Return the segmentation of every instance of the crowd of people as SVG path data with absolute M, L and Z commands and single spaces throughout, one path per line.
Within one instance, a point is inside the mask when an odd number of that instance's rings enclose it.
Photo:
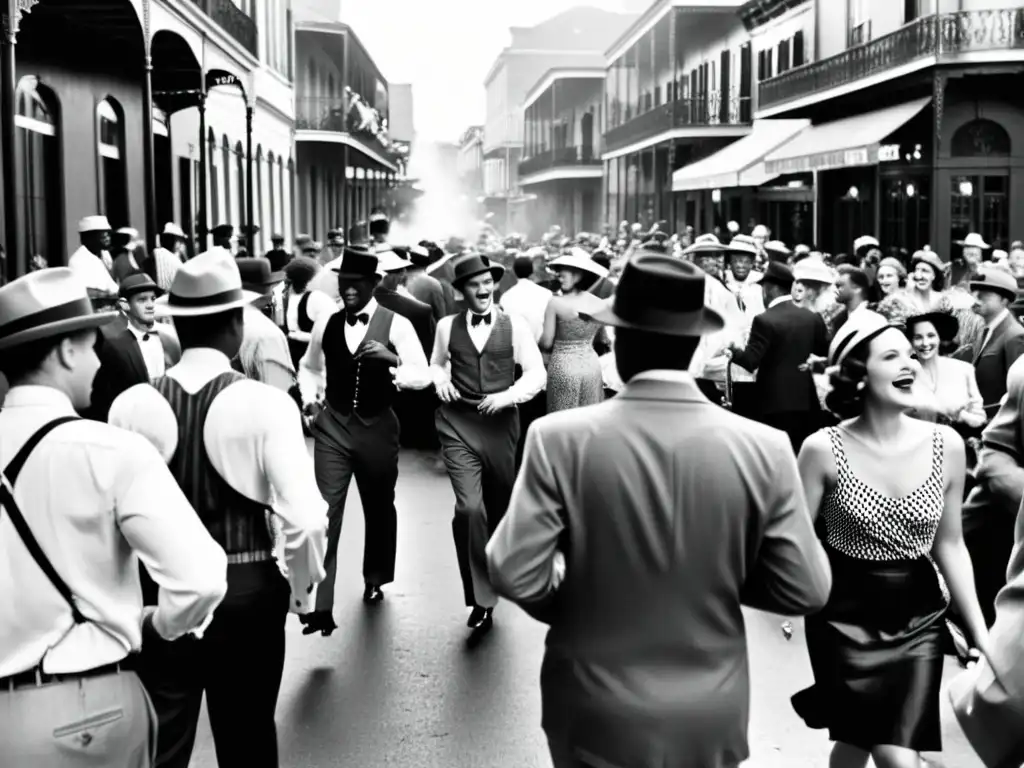
M 211 248 L 189 260 L 184 232 L 169 222 L 153 252 L 97 215 L 80 222 L 82 246 L 62 269 L 42 265 L 0 289 L 0 369 L 10 387 L 0 413 L 0 556 L 7 576 L 0 585 L 0 752 L 15 765 L 188 766 L 205 692 L 219 765 L 278 766 L 274 713 L 284 668 L 286 615 L 296 613 L 306 636 L 333 634 L 338 544 L 351 482 L 356 482 L 364 515 L 363 602 L 373 611 L 394 579 L 398 525 L 395 498 L 401 447 L 439 451 L 454 493 L 453 544 L 472 639 L 489 632 L 501 596 L 550 626 L 541 678 L 544 727 L 555 766 L 737 766 L 747 758 L 748 671 L 741 606 L 804 617 L 814 686 L 792 694 L 792 705 L 809 727 L 829 729 L 833 768 L 909 768 L 941 746 L 940 697 L 945 654 L 969 667 L 951 692 L 962 728 L 988 767 L 1024 764 L 1019 714 L 1024 706 L 1024 671 L 1016 648 L 1024 622 L 1024 561 L 1013 542 L 1024 489 L 1024 330 L 1017 317 L 1024 244 L 997 254 L 974 232 L 949 263 L 927 248 L 908 256 L 865 235 L 841 256 L 776 241 L 761 224 L 701 236 L 628 226 L 567 238 L 556 226 L 537 245 L 485 231 L 477 241 L 393 243 L 387 214 L 377 210 L 364 225 L 327 232 L 326 247 L 306 234 L 254 257 L 229 224 L 213 228 Z

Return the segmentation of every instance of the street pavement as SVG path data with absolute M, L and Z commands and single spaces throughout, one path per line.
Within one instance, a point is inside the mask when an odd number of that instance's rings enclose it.
M 329 638 L 302 635 L 296 616 L 288 616 L 287 655 L 277 717 L 282 768 L 463 768 L 551 768 L 540 723 L 539 672 L 546 628 L 504 601 L 496 610 L 494 631 L 475 647 L 466 646 L 468 632 L 450 526 L 454 495 L 440 461 L 429 454 L 403 452 L 397 495 L 399 531 L 396 583 L 386 587 L 382 605 L 367 609 L 361 602 L 362 512 L 353 482 L 340 545 L 335 615 L 340 628 Z M 801 621 L 793 621 L 794 635 L 787 641 L 781 629 L 783 617 L 746 611 L 752 681 L 749 737 L 751 756 L 743 768 L 825 768 L 830 747 L 826 732 L 809 730 L 792 710 L 788 697 L 812 682 Z M 957 727 L 943 692 L 943 753 L 925 755 L 931 765 L 943 768 L 983 768 Z M 217 768 L 204 708 L 192 768 Z M 946 681 L 959 670 L 953 660 L 947 660 Z

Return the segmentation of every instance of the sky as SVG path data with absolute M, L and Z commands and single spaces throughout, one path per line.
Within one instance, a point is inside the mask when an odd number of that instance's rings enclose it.
M 413 84 L 414 119 L 417 138 L 429 141 L 456 141 L 468 126 L 484 123 L 486 101 L 483 81 L 499 53 L 510 41 L 509 27 L 535 25 L 571 7 L 584 5 L 614 11 L 623 11 L 623 0 L 341 0 L 341 20 L 352 27 L 389 83 L 409 82 Z

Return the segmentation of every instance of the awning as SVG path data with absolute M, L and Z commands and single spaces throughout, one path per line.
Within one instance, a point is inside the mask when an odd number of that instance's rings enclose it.
M 795 138 L 767 155 L 765 159 L 765 170 L 771 174 L 787 174 L 854 166 L 875 165 L 879 160 L 878 155 L 880 143 L 915 116 L 931 102 L 931 96 L 906 103 L 839 120 L 812 126 Z
M 778 175 L 765 173 L 763 157 L 791 139 L 800 131 L 810 126 L 810 120 L 763 119 L 754 121 L 751 133 L 727 146 L 713 155 L 679 169 L 672 176 L 672 191 L 680 191 L 725 188 L 744 186 L 758 186 Z

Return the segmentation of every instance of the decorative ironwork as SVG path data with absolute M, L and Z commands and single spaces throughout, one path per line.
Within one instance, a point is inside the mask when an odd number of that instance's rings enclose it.
M 402 149 L 396 143 L 391 141 L 386 131 L 378 127 L 375 133 L 372 125 L 364 128 L 364 116 L 358 109 L 353 97 L 346 93 L 346 95 L 332 98 L 316 97 L 296 99 L 296 109 L 295 128 L 301 130 L 313 130 L 346 134 L 355 139 L 370 151 L 380 154 L 393 164 L 402 162 Z
M 601 167 L 601 160 L 599 154 L 595 152 L 593 146 L 568 146 L 561 148 L 542 152 L 525 159 L 518 165 L 520 177 L 560 167 Z
M 2 15 L 2 20 L 5 38 L 12 44 L 16 41 L 16 37 L 20 27 L 20 23 L 23 15 L 29 13 L 42 0 L 16 0 L 13 6 L 13 23 L 9 14 L 6 13 Z M 11 7 L 10 0 L 7 7 Z
M 604 151 L 613 151 L 650 137 L 673 129 L 694 126 L 749 125 L 743 118 L 749 116 L 750 110 L 744 108 L 744 104 L 749 102 L 749 98 L 732 94 L 724 96 L 719 92 L 713 92 L 704 97 L 695 97 L 680 99 L 661 105 L 607 131 L 604 135 Z
M 941 147 L 942 135 L 942 124 L 944 112 L 944 101 L 946 85 L 948 78 L 946 74 L 942 72 L 935 72 L 933 79 L 933 107 L 935 128 L 936 144 L 937 149 Z
M 962 11 L 922 17 L 887 35 L 850 48 L 835 56 L 794 68 L 759 83 L 759 108 L 763 109 L 845 85 L 929 57 L 936 57 L 938 62 L 954 61 L 960 54 L 981 51 L 1024 49 L 1024 8 Z
M 257 37 L 258 33 L 255 21 L 240 9 L 230 0 L 192 0 L 193 4 L 202 10 L 226 32 L 256 57 L 258 54 Z
M 996 122 L 982 118 L 978 118 L 960 127 L 952 137 L 951 146 L 951 157 L 1008 156 L 1011 150 L 1011 140 L 1006 130 Z

